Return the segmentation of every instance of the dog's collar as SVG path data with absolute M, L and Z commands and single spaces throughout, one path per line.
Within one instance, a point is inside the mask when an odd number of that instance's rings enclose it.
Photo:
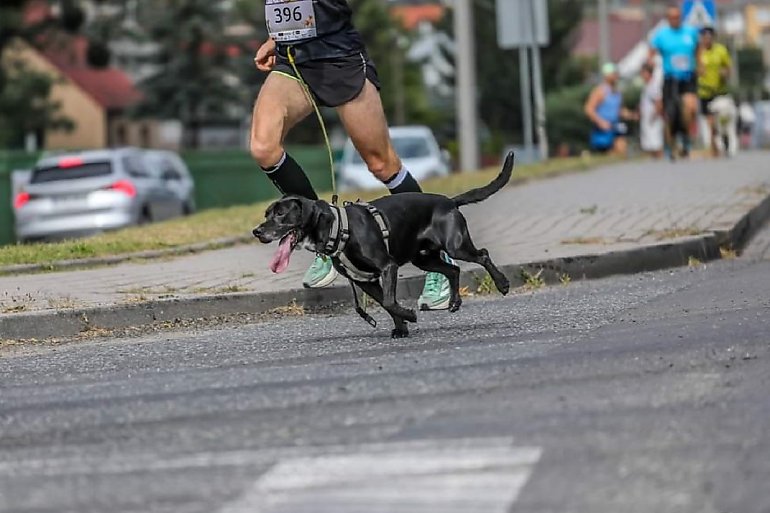
M 372 215 L 382 234 L 386 249 L 389 253 L 389 230 L 381 213 L 372 205 L 360 201 L 355 203 L 345 202 L 342 207 L 333 204 L 329 204 L 334 218 L 331 228 L 328 241 L 324 247 L 324 253 L 333 258 L 337 258 L 350 277 L 358 281 L 374 281 L 378 278 L 378 274 L 361 270 L 353 264 L 344 252 L 350 237 L 349 224 L 346 208 L 351 205 L 363 206 Z

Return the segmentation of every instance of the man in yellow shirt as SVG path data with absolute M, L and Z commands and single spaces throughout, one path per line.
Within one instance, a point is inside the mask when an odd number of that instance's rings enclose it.
M 715 32 L 713 28 L 707 27 L 701 30 L 701 48 L 698 66 L 698 95 L 700 100 L 701 112 L 706 119 L 710 129 L 712 153 L 718 156 L 716 117 L 708 107 L 714 98 L 728 94 L 728 78 L 731 72 L 732 62 L 729 52 L 725 46 L 715 41 Z

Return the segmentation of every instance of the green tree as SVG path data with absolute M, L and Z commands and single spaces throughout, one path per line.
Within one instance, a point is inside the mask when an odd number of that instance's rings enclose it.
M 23 61 L 7 56 L 3 67 L 8 78 L 6 85 L 0 92 L 0 147 L 21 147 L 27 134 L 34 134 L 41 136 L 46 129 L 62 130 L 69 130 L 74 126 L 71 120 L 59 114 L 60 104 L 49 99 L 53 81 L 49 75 L 29 69 Z
M 89 62 L 94 67 L 105 67 L 109 61 L 109 51 L 105 42 L 110 32 L 110 20 L 105 17 L 98 18 L 93 26 L 86 26 L 84 12 L 77 0 L 49 0 L 51 7 L 59 7 L 47 16 L 34 21 L 25 19 L 25 12 L 30 2 L 26 0 L 3 0 L 0 4 L 0 122 L 3 126 L 0 132 L 0 145 L 19 144 L 24 132 L 42 133 L 46 129 L 58 129 L 71 127 L 72 123 L 57 114 L 59 106 L 48 99 L 52 85 L 50 77 L 27 68 L 14 57 L 9 57 L 9 50 L 16 41 L 21 41 L 34 47 L 43 48 L 51 41 L 61 44 L 60 39 L 53 37 L 63 32 L 70 34 L 80 33 L 86 36 L 89 44 L 87 54 Z M 118 0 L 101 0 L 102 4 L 123 5 Z M 59 12 L 55 17 L 53 12 Z
M 433 125 L 440 117 L 440 113 L 433 110 L 426 95 L 419 66 L 406 60 L 406 53 L 411 42 L 411 36 L 389 12 L 387 4 L 377 0 L 348 0 L 354 14 L 353 19 L 354 24 L 363 37 L 370 57 L 376 65 L 381 85 L 381 95 L 386 115 L 391 124 L 413 123 Z
M 239 88 L 239 82 L 234 73 L 234 61 L 228 53 L 230 41 L 223 36 L 225 29 L 225 2 L 208 0 L 166 0 L 157 6 L 156 15 L 148 29 L 150 37 L 161 46 L 154 60 L 159 66 L 159 72 L 138 84 L 146 96 L 139 111 L 181 120 L 185 128 L 185 145 L 194 148 L 199 146 L 199 131 L 203 121 L 228 119 L 228 110 L 242 108 L 244 99 Z
M 762 88 L 767 70 L 764 65 L 763 53 L 761 49 L 756 47 L 749 46 L 737 50 L 737 61 L 738 75 L 740 82 L 739 89 L 743 92 L 747 92 L 752 93 L 758 89 Z
M 522 132 L 518 50 L 504 50 L 499 48 L 497 41 L 496 9 L 494 0 L 474 0 L 475 29 L 478 82 L 478 95 L 479 115 L 490 134 L 485 150 L 495 154 L 500 151 L 501 143 L 520 140 Z M 576 28 L 582 20 L 583 4 L 580 0 L 549 0 L 550 45 L 541 50 L 543 81 L 546 94 L 566 86 L 580 83 L 586 79 L 580 62 L 570 57 L 570 51 L 576 35 Z M 453 21 L 450 15 L 440 26 L 451 34 Z

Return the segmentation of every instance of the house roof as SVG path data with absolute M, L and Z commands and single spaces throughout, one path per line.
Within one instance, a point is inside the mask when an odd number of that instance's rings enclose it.
M 423 4 L 419 5 L 398 5 L 391 7 L 390 12 L 393 17 L 400 20 L 404 28 L 408 30 L 412 30 L 418 26 L 420 22 L 426 21 L 432 23 L 436 23 L 442 20 L 445 13 L 445 7 L 439 4 Z
M 609 22 L 610 58 L 613 62 L 617 62 L 624 58 L 636 45 L 646 37 L 644 20 L 640 17 L 634 16 L 626 16 L 612 13 Z M 599 54 L 600 33 L 598 19 L 585 19 L 580 25 L 576 42 L 573 48 L 573 54 L 583 56 L 594 56 Z M 653 27 L 659 21 L 660 17 L 654 17 L 650 22 L 649 27 Z
M 135 85 L 126 73 L 113 67 L 99 69 L 88 66 L 87 57 L 88 40 L 81 36 L 68 36 L 64 44 L 54 46 L 50 45 L 43 50 L 43 55 L 52 63 L 68 78 L 91 96 L 95 101 L 107 110 L 120 110 L 132 106 L 141 100 L 142 95 Z

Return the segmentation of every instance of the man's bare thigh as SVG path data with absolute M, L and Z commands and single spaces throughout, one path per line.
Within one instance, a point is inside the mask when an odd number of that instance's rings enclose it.
M 276 141 L 280 144 L 284 139 L 289 130 L 308 115 L 312 111 L 312 107 L 302 86 L 296 79 L 279 73 L 271 72 L 266 79 L 260 91 L 255 104 L 252 121 L 252 140 L 269 141 Z

